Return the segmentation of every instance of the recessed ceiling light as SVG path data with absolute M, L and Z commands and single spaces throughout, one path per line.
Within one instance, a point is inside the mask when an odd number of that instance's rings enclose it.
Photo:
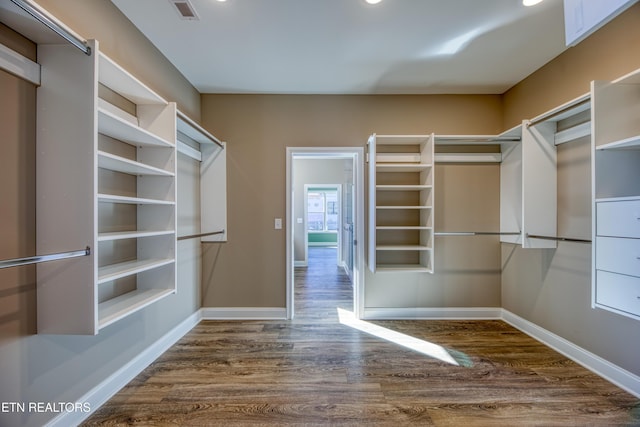
M 383 0 L 364 0 L 369 4 L 376 4 L 381 2 Z
M 526 6 L 532 6 L 537 4 L 543 1 L 544 0 L 523 0 L 523 5 Z

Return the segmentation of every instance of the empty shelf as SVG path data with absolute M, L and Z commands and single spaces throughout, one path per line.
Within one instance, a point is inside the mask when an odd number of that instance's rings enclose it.
M 98 108 L 98 132 L 113 138 L 133 145 L 140 146 L 173 147 L 172 143 L 140 127 L 136 126 L 106 110 Z
M 379 205 L 375 207 L 377 208 L 375 209 L 432 209 L 432 206 L 418 205 L 405 205 L 401 206 L 389 205 Z
M 379 272 L 428 272 L 430 273 L 434 271 L 432 269 L 419 264 L 378 264 L 375 269 Z
M 429 226 L 424 226 L 416 225 L 414 226 L 376 226 L 377 231 L 378 230 L 430 230 L 433 228 Z
M 640 148 L 640 135 L 636 136 L 617 141 L 615 141 L 608 143 L 596 146 L 596 150 L 616 149 L 629 148 Z
M 175 202 L 163 200 L 132 197 L 114 195 L 104 194 L 98 194 L 98 201 L 101 202 L 117 203 L 128 204 L 140 204 L 163 205 L 175 205 Z
M 136 290 L 119 296 L 99 304 L 98 308 L 99 328 L 103 328 L 110 324 L 163 298 L 173 293 L 174 289 L 150 289 L 148 290 Z
M 161 97 L 109 58 L 100 53 L 99 58 L 99 82 L 136 104 L 141 105 L 150 104 L 167 105 L 167 101 Z
M 174 173 L 158 168 L 135 161 L 118 156 L 109 153 L 98 151 L 98 166 L 101 168 L 133 175 L 170 176 L 168 177 L 174 176 Z
M 418 191 L 430 189 L 433 187 L 430 185 L 377 185 L 375 190 L 382 191 Z
M 172 230 L 157 230 L 155 231 L 134 231 L 120 232 L 98 233 L 98 241 L 108 241 L 128 239 L 158 236 L 174 234 L 176 233 Z
M 98 284 L 104 283 L 109 281 L 114 280 L 149 270 L 173 263 L 175 261 L 172 257 L 165 259 L 135 260 L 105 266 L 99 268 L 98 275 Z
M 428 251 L 432 249 L 431 247 L 419 245 L 377 245 L 375 250 L 384 251 Z
M 432 167 L 432 164 L 420 163 L 415 164 L 395 163 L 376 164 L 376 172 L 420 172 L 428 169 Z

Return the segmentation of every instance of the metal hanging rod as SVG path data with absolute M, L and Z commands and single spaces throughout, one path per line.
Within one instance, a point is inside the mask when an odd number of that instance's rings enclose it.
M 85 249 L 81 250 L 46 255 L 29 257 L 6 260 L 0 261 L 0 269 L 33 264 L 50 261 L 73 258 L 85 256 L 89 256 L 91 253 L 90 247 L 88 245 Z
M 28 1 L 24 0 L 12 0 L 10 1 L 26 12 L 38 21 L 50 29 L 76 47 L 82 51 L 87 55 L 91 55 L 91 48 L 86 43 L 86 41 L 81 39 L 51 17 L 47 12 Z
M 580 97 L 586 99 L 581 99 L 574 103 L 571 103 L 563 108 L 560 109 L 549 114 L 543 115 L 528 121 L 526 125 L 529 127 L 556 117 L 574 109 L 576 109 L 579 111 L 586 111 L 590 106 L 590 97 Z
M 437 236 L 467 236 L 488 235 L 520 235 L 520 232 L 472 232 L 464 231 L 462 232 L 435 232 L 434 235 Z
M 529 234 L 527 234 L 526 237 L 531 238 L 546 240 L 565 241 L 569 242 L 586 243 L 592 243 L 592 240 L 588 239 L 583 239 L 569 238 L 563 237 L 545 236 Z
M 177 114 L 178 118 L 188 125 L 194 131 L 201 136 L 203 136 L 206 140 L 216 144 L 223 149 L 225 148 L 222 142 L 217 138 L 193 120 L 184 113 L 179 110 L 178 109 Z M 198 138 L 193 135 L 185 134 L 198 142 Z M 183 128 L 178 130 L 184 130 Z
M 191 235 L 180 236 L 176 239 L 179 240 L 185 240 L 195 238 L 203 237 L 213 235 L 224 234 L 225 230 L 220 230 L 218 231 L 210 232 Z

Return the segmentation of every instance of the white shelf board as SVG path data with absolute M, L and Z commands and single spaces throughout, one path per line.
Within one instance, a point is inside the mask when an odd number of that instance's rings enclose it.
M 167 176 L 171 177 L 175 175 L 174 173 L 165 170 L 128 159 L 108 153 L 100 151 L 98 151 L 98 167 L 128 174 L 135 175 Z
M 429 141 L 430 135 L 376 135 L 376 145 L 412 145 L 423 144 Z
M 137 230 L 135 231 L 122 232 L 118 232 L 98 233 L 98 241 L 108 241 L 128 239 L 148 237 L 168 235 L 176 233 L 172 230 L 157 230 L 143 231 Z
M 436 163 L 500 163 L 502 160 L 502 153 L 435 153 L 435 159 Z
M 105 266 L 98 268 L 98 284 L 99 284 L 114 280 L 163 266 L 175 262 L 175 259 L 171 258 L 167 258 L 164 259 L 134 260 Z
M 166 105 L 169 103 L 135 77 L 129 73 L 101 52 L 98 60 L 99 78 L 99 82 L 126 98 L 135 104 L 141 105 L 152 104 Z
M 400 172 L 421 172 L 430 169 L 432 166 L 432 164 L 419 163 L 417 164 L 395 163 L 376 164 L 376 172 L 387 172 L 391 173 Z
M 105 327 L 128 315 L 145 307 L 171 294 L 176 292 L 172 289 L 152 289 L 148 290 L 137 290 L 124 294 L 112 299 L 99 304 L 98 308 L 99 324 L 100 329 Z
M 376 158 L 376 166 L 380 166 L 380 163 L 410 163 L 419 164 L 421 160 L 421 156 L 420 153 L 377 153 Z
M 596 146 L 596 150 L 620 149 L 627 148 L 640 148 L 640 135 L 632 137 Z
M 381 191 L 418 191 L 430 189 L 432 188 L 432 185 L 376 185 L 376 190 Z
M 120 203 L 125 204 L 150 205 L 175 205 L 174 201 L 161 200 L 157 199 L 152 199 L 132 197 L 114 195 L 104 194 L 98 194 L 98 202 Z
M 376 271 L 381 272 L 427 272 L 431 273 L 433 270 L 424 266 L 420 264 L 377 264 L 376 267 Z
M 416 245 L 377 245 L 375 250 L 384 251 L 428 251 L 432 249 L 432 248 L 428 246 Z
M 173 147 L 175 146 L 170 142 L 148 131 L 129 122 L 105 109 L 98 108 L 98 132 L 118 140 L 137 146 Z
M 379 205 L 375 207 L 378 209 L 402 210 L 407 209 L 432 209 L 432 206 L 418 205 L 409 205 L 397 206 L 383 205 Z
M 434 139 L 435 145 L 496 145 L 507 142 L 519 142 L 520 138 L 514 136 L 502 135 L 435 135 Z
M 633 201 L 640 200 L 640 195 L 638 196 L 630 196 L 616 197 L 600 198 L 596 198 L 595 201 L 596 203 L 603 202 L 614 202 Z

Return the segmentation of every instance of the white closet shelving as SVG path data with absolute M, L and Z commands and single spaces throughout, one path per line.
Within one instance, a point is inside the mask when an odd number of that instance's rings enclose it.
M 592 271 L 592 306 L 640 320 L 640 105 L 640 70 L 613 82 L 592 82 L 592 97 L 593 101 L 592 118 L 593 127 L 592 150 L 593 233 L 594 237 Z
M 201 233 L 206 235 L 200 237 L 201 242 L 226 242 L 228 238 L 227 229 L 227 190 L 226 167 L 226 143 L 220 140 L 205 129 L 182 113 L 178 111 L 177 118 L 177 132 L 178 151 L 200 162 L 200 198 L 201 214 L 200 219 Z
M 433 235 L 434 213 L 434 135 L 378 135 L 374 134 L 368 140 L 370 169 L 369 180 L 370 187 L 369 196 L 370 209 L 369 216 L 369 267 L 372 272 L 394 271 L 399 272 L 433 272 L 434 258 Z
M 96 334 L 103 328 L 171 294 L 176 292 L 176 108 L 102 53 L 96 41 L 89 41 L 93 53 L 88 56 L 69 45 L 38 45 L 38 57 L 42 72 L 42 83 L 37 92 L 38 117 L 37 122 L 37 241 L 38 251 L 45 253 L 64 242 L 70 245 L 91 246 L 92 254 L 78 263 L 38 264 L 38 333 L 67 334 Z

